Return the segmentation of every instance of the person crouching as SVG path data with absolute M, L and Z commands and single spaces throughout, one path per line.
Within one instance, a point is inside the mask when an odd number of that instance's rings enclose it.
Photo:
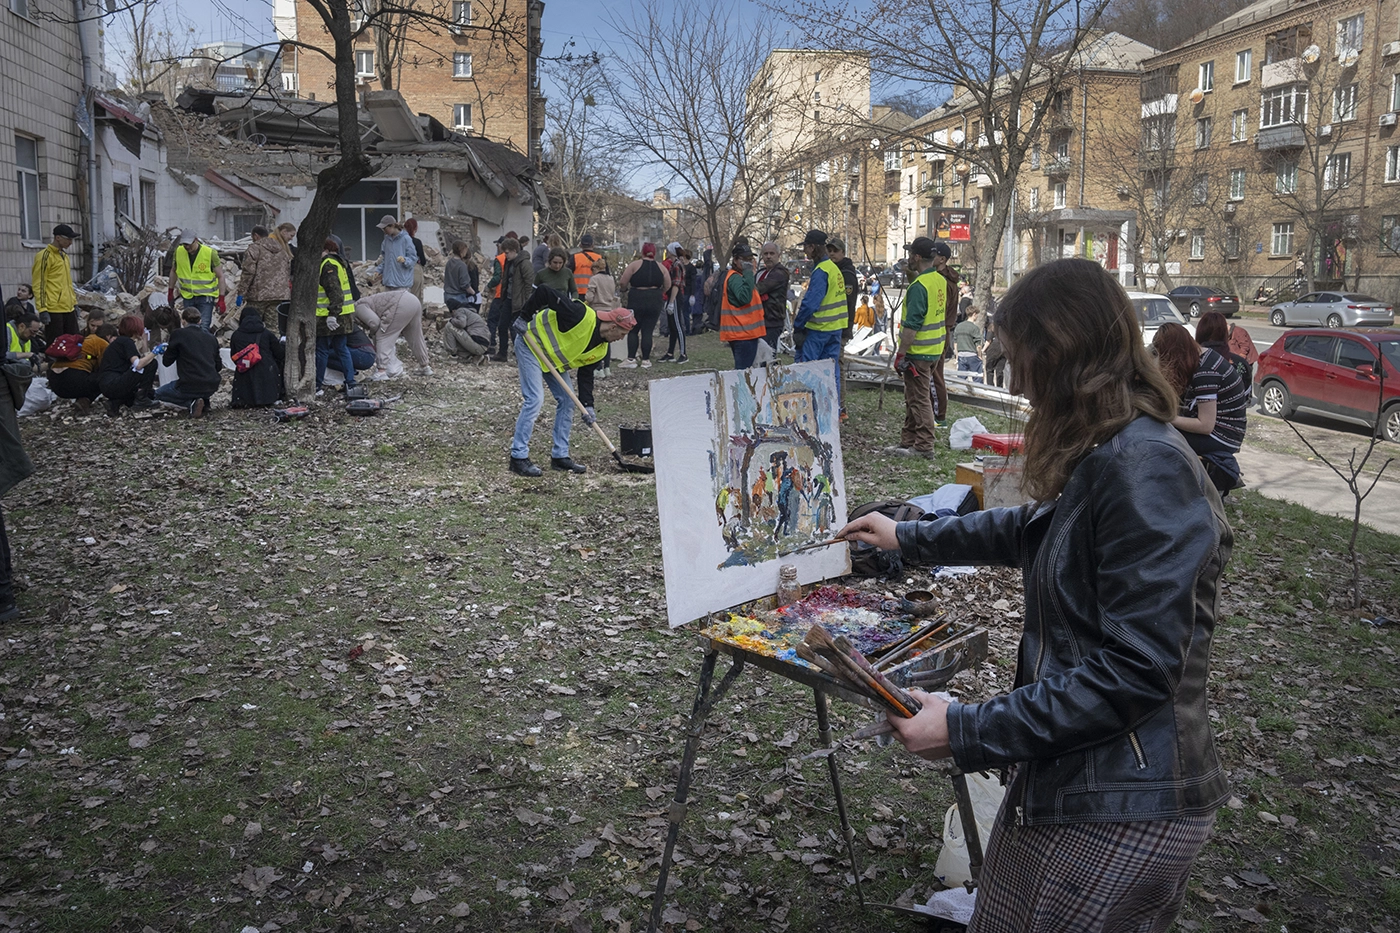
M 510 453 L 510 471 L 522 476 L 539 477 L 543 472 L 529 458 L 529 442 L 543 403 L 543 386 L 547 383 L 556 403 L 551 452 L 551 469 L 583 474 L 587 469 L 570 458 L 569 447 L 574 407 L 562 379 L 568 380 L 567 370 L 598 362 L 608 352 L 610 342 L 625 336 L 637 322 L 630 310 L 596 311 L 582 301 L 569 299 L 544 286 L 535 287 L 512 326 L 523 403 L 515 427 Z M 545 371 L 551 363 L 560 376 Z M 584 416 L 591 424 L 591 415 Z
M 154 390 L 155 401 L 187 410 L 192 417 L 202 417 L 220 383 L 221 361 L 218 341 L 203 325 L 202 311 L 198 304 L 185 305 L 181 317 L 186 325 L 173 333 L 162 356 L 162 363 L 179 367 L 176 379 Z

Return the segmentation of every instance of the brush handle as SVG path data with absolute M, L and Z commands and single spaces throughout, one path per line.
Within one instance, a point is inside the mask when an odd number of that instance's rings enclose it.
M 889 681 L 867 661 L 845 636 L 841 636 L 834 640 L 835 647 L 848 657 L 863 673 L 867 674 L 882 691 L 888 694 L 901 706 L 911 711 L 905 715 L 910 718 L 921 709 L 921 704 L 906 691 Z

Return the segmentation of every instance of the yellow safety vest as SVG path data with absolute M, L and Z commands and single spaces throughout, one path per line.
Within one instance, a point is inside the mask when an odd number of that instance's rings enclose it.
M 533 344 L 532 350 L 537 356 L 541 354 L 561 372 L 585 366 L 599 361 L 608 353 L 609 345 L 605 340 L 596 347 L 588 348 L 597 327 L 597 316 L 595 310 L 585 304 L 586 313 L 582 322 L 565 332 L 560 332 L 556 313 L 552 308 L 537 314 L 530 320 L 527 330 Z M 544 361 L 540 361 L 541 369 L 545 368 Z
M 353 295 L 345 265 L 335 257 L 327 256 L 322 258 L 321 269 L 323 273 L 327 263 L 334 263 L 336 268 L 342 295 L 342 301 L 341 316 L 353 316 L 355 309 Z M 318 285 L 318 295 L 316 317 L 328 317 L 330 313 L 330 307 L 329 298 L 324 289 Z
M 808 330 L 828 332 L 842 330 L 846 327 L 848 315 L 846 290 L 843 274 L 833 261 L 825 259 L 815 267 L 826 272 L 827 278 L 827 290 L 822 302 L 806 324 Z
M 32 342 L 28 340 L 21 341 L 18 336 L 14 323 L 7 323 L 7 327 L 9 339 L 8 344 L 8 352 L 13 353 L 30 353 L 32 350 Z
M 915 333 L 913 340 L 905 349 L 909 356 L 921 358 L 938 358 L 943 355 L 946 337 L 947 280 L 933 268 L 917 276 L 913 284 L 921 285 L 926 292 L 927 304 L 923 323 Z M 904 320 L 908 319 L 908 291 L 905 297 Z
M 188 248 L 184 245 L 177 247 L 175 258 L 175 271 L 181 297 L 186 298 L 217 296 L 219 292 L 216 268 L 218 260 L 217 253 L 206 244 L 201 244 L 191 265 Z

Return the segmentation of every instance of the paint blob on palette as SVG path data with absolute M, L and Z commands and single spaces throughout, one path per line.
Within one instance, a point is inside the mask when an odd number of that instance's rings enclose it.
M 796 656 L 795 650 L 813 624 L 819 624 L 834 637 L 844 634 L 863 655 L 874 656 L 908 636 L 918 623 L 899 613 L 900 601 L 835 586 L 822 586 L 796 602 L 778 609 L 729 614 L 726 620 L 707 627 L 700 634 L 758 653 L 805 666 L 812 666 Z
M 678 377 L 650 383 L 658 503 L 669 620 L 672 627 L 776 592 L 779 564 L 794 564 L 803 585 L 826 580 L 849 573 L 849 554 L 844 545 L 801 551 L 804 546 L 828 540 L 845 522 L 846 505 L 839 433 L 839 405 L 834 361 L 825 361 Z

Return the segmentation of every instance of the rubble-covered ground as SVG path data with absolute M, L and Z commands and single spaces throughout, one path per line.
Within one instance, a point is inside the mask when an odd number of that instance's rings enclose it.
M 600 444 L 578 425 L 573 452 L 591 472 L 525 481 L 506 472 L 507 444 L 519 401 L 513 366 L 463 367 L 435 354 L 436 377 L 379 385 L 404 399 L 380 417 L 352 419 L 329 404 L 304 421 L 277 425 L 268 412 L 216 410 L 207 418 L 73 416 L 66 405 L 22 423 L 38 472 L 5 499 L 23 612 L 0 641 L 0 930 L 644 930 L 701 656 L 693 630 L 666 628 L 653 478 L 612 471 Z M 1342 589 L 1345 523 L 1247 493 L 1227 505 L 1236 535 L 1212 670 L 1213 721 L 1235 792 L 1197 869 L 1180 926 L 1188 930 L 1400 931 L 1399 628 L 1359 620 L 1399 616 L 1400 540 L 1362 529 L 1368 606 L 1353 614 Z M 821 758 L 809 690 L 749 669 L 715 711 L 705 734 L 664 917 L 668 930 L 914 930 L 914 920 L 861 909 Z M 931 893 L 951 785 L 931 764 L 871 741 L 838 755 L 867 902 L 912 903 Z M 850 502 L 918 494 L 950 480 L 957 455 L 945 449 L 936 462 L 885 457 L 904 414 L 899 393 L 852 389 L 843 439 Z M 925 570 L 869 587 L 934 589 L 949 614 L 990 628 L 992 657 L 953 686 L 973 700 L 1010 685 L 1022 598 L 1015 571 L 994 569 L 934 582 Z M 647 418 L 646 378 L 726 364 L 728 355 L 710 335 L 692 341 L 690 365 L 619 372 L 598 384 L 599 414 L 607 428 Z M 838 735 L 870 721 L 868 710 L 834 702 Z M 548 408 L 534 440 L 538 460 L 547 457 Z

